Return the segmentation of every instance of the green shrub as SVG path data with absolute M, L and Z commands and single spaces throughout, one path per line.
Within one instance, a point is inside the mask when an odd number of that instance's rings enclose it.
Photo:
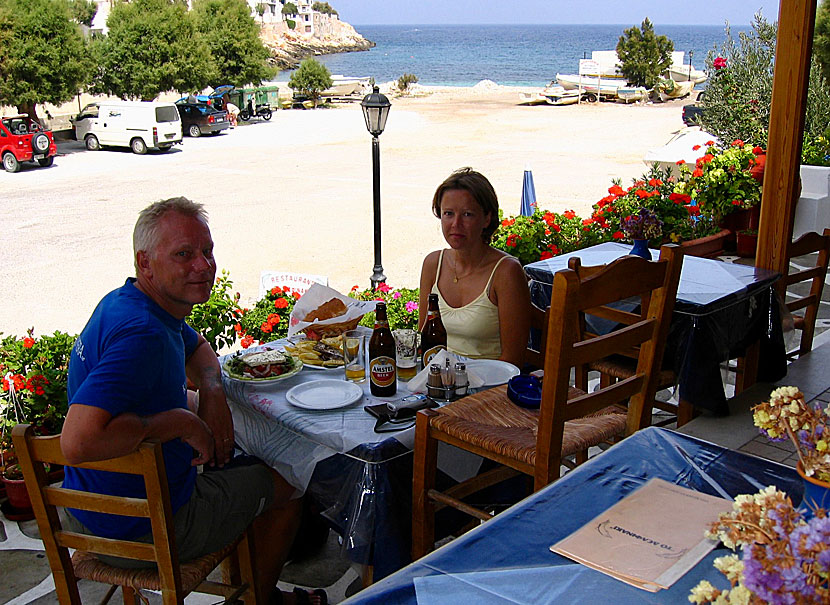
M 418 78 L 416 75 L 409 73 L 404 73 L 397 81 L 397 87 L 401 93 L 406 93 L 409 89 L 410 85 L 418 82 Z
M 766 148 L 768 143 L 768 134 L 771 104 L 777 31 L 777 25 L 767 21 L 759 12 L 753 19 L 751 32 L 741 32 L 736 42 L 728 25 L 725 30 L 726 38 L 723 44 L 708 53 L 706 62 L 710 77 L 705 96 L 700 104 L 704 110 L 700 118 L 702 127 L 725 142 L 738 139 Z M 822 135 L 830 121 L 830 90 L 814 57 L 810 72 L 804 130 L 805 140 Z
M 241 309 L 238 303 L 240 296 L 239 292 L 232 294 L 233 282 L 229 279 L 227 271 L 223 270 L 220 277 L 216 278 L 209 300 L 204 303 L 195 305 L 185 322 L 202 335 L 211 345 L 216 353 L 223 347 L 232 347 L 236 340 L 236 332 L 234 327 L 238 322 L 241 315 Z
M 358 286 L 354 286 L 348 295 L 355 299 L 368 301 L 373 300 L 384 301 L 387 305 L 387 313 L 391 330 L 407 328 L 417 330 L 418 326 L 419 289 L 399 288 L 395 289 L 382 282 L 376 290 L 366 289 L 360 292 Z M 366 313 L 359 324 L 372 328 L 375 321 L 375 313 Z
M 802 153 L 802 164 L 820 166 L 830 166 L 830 128 L 823 133 L 813 137 L 805 137 Z

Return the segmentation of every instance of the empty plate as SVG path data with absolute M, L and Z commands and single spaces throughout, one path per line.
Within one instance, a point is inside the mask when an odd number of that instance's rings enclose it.
M 478 359 L 468 359 L 466 363 L 468 370 L 473 372 L 485 381 L 482 387 L 492 387 L 505 384 L 513 377 L 520 374 L 520 369 L 508 362 L 500 360 Z
M 288 402 L 297 407 L 312 410 L 330 410 L 348 406 L 363 398 L 363 389 L 358 385 L 349 381 L 332 379 L 323 379 L 300 384 L 287 391 L 286 396 Z

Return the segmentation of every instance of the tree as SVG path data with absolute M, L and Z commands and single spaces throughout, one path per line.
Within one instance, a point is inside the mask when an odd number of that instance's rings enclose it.
M 310 57 L 303 60 L 298 68 L 291 76 L 288 86 L 293 89 L 309 96 L 316 104 L 321 92 L 331 87 L 333 83 L 328 67 Z
M 821 67 L 825 80 L 830 81 L 830 0 L 823 0 L 817 9 L 813 48 L 814 56 Z
M 70 12 L 73 20 L 80 24 L 91 27 L 93 21 L 98 9 L 97 4 L 92 0 L 68 0 Z
M 754 17 L 751 30 L 740 34 L 738 41 L 734 39 L 727 23 L 725 42 L 708 53 L 706 62 L 710 77 L 705 95 L 701 101 L 702 113 L 700 117 L 702 127 L 726 144 L 738 139 L 763 147 L 767 145 L 772 93 L 777 31 L 777 24 L 768 22 L 759 12 Z M 804 131 L 805 140 L 819 136 L 830 125 L 830 90 L 814 56 L 809 79 Z
M 652 24 L 647 17 L 642 23 L 641 28 L 634 26 L 625 30 L 619 39 L 616 50 L 621 63 L 621 71 L 631 85 L 652 88 L 662 75 L 672 63 L 671 54 L 674 49 L 674 43 L 664 35 L 656 36 Z
M 298 8 L 294 3 L 290 2 L 286 2 L 281 10 L 281 14 L 286 16 L 291 15 L 298 15 Z
M 133 0 L 115 4 L 107 21 L 108 35 L 93 40 L 94 55 L 98 62 L 98 70 L 92 88 L 94 92 L 134 99 L 153 100 L 159 93 L 171 90 L 183 91 L 200 90 L 215 79 L 215 67 L 207 45 L 197 31 L 184 0 Z
M 194 0 L 192 13 L 198 32 L 208 48 L 214 63 L 217 82 L 237 86 L 243 86 L 250 83 L 257 85 L 274 77 L 277 70 L 268 64 L 271 53 L 264 45 L 259 36 L 260 29 L 255 20 L 250 14 L 247 2 L 243 0 Z
M 89 79 L 92 67 L 83 37 L 77 25 L 73 23 L 65 0 L 0 0 L 0 105 L 11 105 L 37 120 L 36 103 L 62 104 L 70 100 Z

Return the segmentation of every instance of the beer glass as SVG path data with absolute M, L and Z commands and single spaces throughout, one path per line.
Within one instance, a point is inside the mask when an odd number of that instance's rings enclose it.
M 417 362 L 418 358 L 417 347 L 417 340 L 418 334 L 415 330 L 409 329 L 399 329 L 393 331 L 396 347 L 396 355 L 397 379 L 403 382 L 407 382 L 415 376 L 417 372 Z
M 359 330 L 348 330 L 343 335 L 343 350 L 346 380 L 359 383 L 364 382 L 366 378 L 365 357 L 365 351 L 366 341 L 363 332 Z

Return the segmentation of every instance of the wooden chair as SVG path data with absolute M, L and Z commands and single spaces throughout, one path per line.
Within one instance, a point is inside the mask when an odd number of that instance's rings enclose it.
M 630 434 L 647 424 L 650 413 L 643 405 L 654 397 L 658 364 L 662 358 L 682 263 L 682 252 L 678 246 L 663 246 L 659 262 L 624 256 L 583 280 L 570 268 L 555 273 L 547 324 L 548 335 L 544 348 L 542 405 L 538 411 L 518 407 L 507 398 L 505 386 L 479 392 L 436 409 L 422 411 L 417 414 L 413 478 L 413 557 L 418 558 L 433 548 L 434 539 L 434 513 L 447 505 L 485 521 L 493 516 L 462 501 L 466 497 L 517 472 L 533 477 L 535 491 L 559 477 L 562 460 L 621 434 Z M 503 465 L 455 486 L 442 494 L 435 487 L 437 448 L 439 440 L 474 453 Z M 570 385 L 571 370 L 639 345 L 637 372 L 632 376 L 589 394 Z M 582 315 L 606 304 L 650 292 L 645 317 L 613 332 L 595 337 L 582 334 Z M 628 410 L 616 405 L 629 400 Z
M 74 465 L 81 468 L 143 475 L 148 496 L 144 499 L 111 496 L 62 488 L 48 485 L 44 464 L 69 466 L 61 451 L 59 436 L 36 437 L 30 425 L 20 424 L 13 429 L 13 442 L 24 477 L 54 579 L 60 604 L 81 605 L 77 580 L 86 579 L 112 585 L 103 602 L 108 602 L 119 585 L 122 589 L 124 603 L 138 603 L 138 589 L 160 590 L 164 604 L 182 603 L 189 592 L 200 592 L 224 596 L 229 603 L 242 598 L 247 603 L 255 603 L 252 559 L 247 532 L 234 543 L 217 552 L 180 564 L 174 539 L 172 515 L 161 444 L 157 442 L 145 442 L 133 453 L 115 459 Z M 56 507 L 66 507 L 150 519 L 154 540 L 152 544 L 91 536 L 63 530 Z M 99 560 L 94 553 L 155 562 L 158 567 L 145 569 L 124 569 L 111 566 Z M 225 573 L 235 584 L 207 581 L 207 576 L 227 558 Z M 70 559 L 69 549 L 76 549 Z
M 794 258 L 814 253 L 818 253 L 816 262 L 814 266 L 791 273 L 782 278 L 780 282 L 782 294 L 786 289 L 788 294 L 796 298 L 788 298 L 786 304 L 787 308 L 793 315 L 795 329 L 800 330 L 802 334 L 798 349 L 788 353 L 790 357 L 801 356 L 811 351 L 818 310 L 830 259 L 830 229 L 825 229 L 822 235 L 814 232 L 806 233 L 790 245 L 788 255 L 790 261 Z M 792 286 L 810 281 L 809 293 L 805 295 L 799 295 L 788 291 Z M 804 309 L 803 313 L 796 314 L 795 312 Z
M 628 350 L 587 364 L 577 376 L 576 387 L 587 391 L 588 371 L 594 371 L 600 373 L 600 387 L 605 388 L 617 381 L 626 379 L 636 374 L 639 349 Z M 630 325 L 645 318 L 648 311 L 650 292 L 645 292 L 639 302 L 639 313 L 622 313 L 612 307 L 604 306 L 592 310 L 589 314 L 601 319 L 609 320 L 624 325 Z M 674 416 L 657 423 L 662 426 L 675 421 L 678 428 L 692 419 L 694 413 L 691 404 L 682 400 L 677 404 L 661 401 L 653 397 L 651 401 L 646 403 L 644 411 L 648 413 L 654 408 L 670 413 Z M 663 368 L 661 364 L 658 370 L 656 391 L 675 387 L 678 382 L 677 374 L 671 368 Z M 569 260 L 568 267 L 576 272 L 581 280 L 601 270 L 604 266 L 582 266 L 579 257 L 573 257 Z M 686 248 L 681 246 L 684 257 L 687 253 Z M 586 329 L 583 315 L 582 330 Z M 590 337 L 597 335 L 586 332 Z

